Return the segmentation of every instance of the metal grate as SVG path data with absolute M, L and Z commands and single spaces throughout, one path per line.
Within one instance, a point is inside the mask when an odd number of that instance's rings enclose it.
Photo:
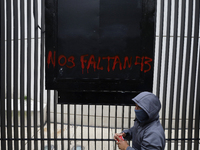
M 199 53 L 199 1 L 185 1 L 187 0 L 179 1 L 178 0 L 172 1 L 170 0 L 166 1 L 162 0 L 158 2 L 158 6 L 160 14 L 157 14 L 157 27 L 159 32 L 156 33 L 157 40 L 159 41 L 157 45 L 157 54 L 156 54 L 158 63 L 156 68 L 157 68 L 155 80 L 156 84 L 155 93 L 159 96 L 162 101 L 162 126 L 166 129 L 167 145 L 167 149 L 198 149 L 199 139 L 199 103 L 200 99 L 198 91 L 199 91 Z
M 132 106 L 102 105 L 87 105 L 57 104 L 58 95 L 56 91 L 46 91 L 44 83 L 45 69 L 44 61 L 45 37 L 44 9 L 45 1 L 33 0 L 28 1 L 20 0 L 1 0 L 0 5 L 1 9 L 1 32 L 0 36 L 1 58 L 1 99 L 0 113 L 1 127 L 1 150 L 22 149 L 22 150 L 39 149 L 81 149 L 87 150 L 98 149 L 117 149 L 113 136 L 114 133 L 129 128 L 133 125 L 134 113 Z M 160 113 L 160 118 L 166 134 L 166 149 L 190 149 L 199 150 L 199 145 L 200 91 L 200 75 L 199 62 L 200 58 L 199 43 L 199 1 L 182 0 L 182 1 L 175 0 L 157 1 L 157 15 L 155 51 L 154 80 L 153 92 L 159 97 L 162 103 L 162 109 Z

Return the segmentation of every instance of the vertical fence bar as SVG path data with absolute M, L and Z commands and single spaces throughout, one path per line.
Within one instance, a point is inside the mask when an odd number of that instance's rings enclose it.
M 128 125 L 128 128 L 132 127 L 131 126 L 131 106 L 129 106 L 129 114 L 128 119 L 129 117 L 128 123 L 129 121 Z M 129 144 L 130 146 L 130 142 L 129 140 Z
M 67 131 L 68 135 L 68 139 L 71 139 L 70 138 L 70 104 L 68 104 L 68 133 Z M 68 149 L 70 149 L 70 142 L 71 144 L 70 140 L 68 140 Z
M 31 40 L 31 22 L 32 24 L 31 17 L 31 1 L 27 1 L 27 131 L 28 143 L 27 148 L 30 150 L 31 148 L 31 139 L 30 141 L 31 137 L 31 45 L 32 47 Z
M 13 111 L 14 121 L 14 139 L 15 137 L 14 144 L 14 149 L 16 150 L 20 149 L 19 148 L 18 140 L 15 139 L 18 139 L 18 0 L 14 0 L 13 2 L 14 14 L 13 12 L 14 18 L 14 59 L 13 63 L 14 69 L 14 82 L 13 86 L 14 88 L 13 95 L 14 93 L 14 97 L 13 101 L 14 99 L 13 105 L 14 103 L 13 109 L 14 107 Z
M 172 138 L 172 120 L 173 108 L 174 98 L 173 100 L 174 96 L 175 76 L 175 68 L 176 62 L 175 64 L 176 58 L 176 54 L 177 50 L 176 52 L 177 46 L 177 37 L 178 21 L 178 0 L 175 0 L 175 4 L 174 11 L 175 9 L 174 18 L 174 29 L 173 36 L 174 34 L 173 41 L 172 57 L 172 61 L 171 76 L 170 89 L 169 106 L 170 109 L 169 114 L 168 131 L 168 138 Z M 168 140 L 168 150 L 171 150 L 171 140 Z
M 163 28 L 164 12 L 164 0 L 161 0 L 160 5 L 160 20 L 159 35 L 159 49 L 158 56 L 162 56 L 162 52 L 163 36 Z M 156 90 L 156 94 L 159 98 L 160 90 L 160 83 L 161 67 L 161 57 L 158 57 L 158 67 L 157 72 L 158 70 L 157 77 L 157 81 Z
M 101 141 L 102 139 L 101 144 L 101 149 L 103 150 L 103 106 L 102 104 L 102 108 L 101 121 Z
M 21 50 L 20 53 L 20 121 L 21 129 L 20 127 L 21 131 L 21 149 L 24 150 L 25 150 L 25 142 L 24 140 L 25 136 L 24 115 L 24 61 L 25 55 L 24 57 L 25 43 L 25 34 L 24 29 L 25 31 L 24 22 L 24 17 L 25 19 L 24 10 L 24 0 L 21 0 L 20 3 L 20 33 L 21 37 L 19 38 L 21 38 L 20 45 L 21 46 L 20 49 Z
M 117 105 L 115 105 L 115 133 L 117 133 Z M 117 147 L 115 143 L 115 150 L 116 150 Z
M 58 97 L 58 93 L 55 89 L 54 94 L 54 144 L 55 150 L 57 150 L 58 145 L 56 144 L 58 143 L 57 140 L 57 103 Z M 53 3 L 55 7 L 54 8 L 54 14 L 56 14 L 57 10 L 58 3 L 57 5 L 58 1 L 56 0 L 54 0 Z M 56 45 L 57 42 L 57 38 L 56 37 L 54 44 Z M 57 29 L 55 32 L 54 30 L 54 34 L 57 35 Z M 56 47 L 55 45 L 54 49 L 55 51 Z M 54 16 L 54 18 L 56 17 L 58 16 Z M 44 6 L 45 8 L 45 5 Z M 62 131 L 61 132 L 62 134 Z
M 95 107 L 95 111 L 94 109 L 95 113 L 94 124 L 94 131 L 95 143 L 95 149 L 97 149 L 96 138 L 97 138 L 96 133 L 96 104 Z
M 44 88 L 43 90 L 44 86 L 44 45 L 45 41 L 44 37 L 45 29 L 45 23 L 44 25 L 45 19 L 45 14 L 44 16 L 45 10 L 45 4 L 44 6 L 45 1 L 43 0 L 41 2 L 41 59 L 40 63 L 41 61 L 40 72 L 40 123 L 41 139 L 41 149 L 44 149 L 44 126 L 43 128 L 44 124 L 44 117 L 43 104 Z
M 129 117 L 128 121 L 129 123 L 128 124 L 128 128 L 132 127 L 131 126 L 131 106 L 129 106 L 129 114 L 128 119 Z
M 5 141 L 6 136 L 5 119 L 5 15 L 4 0 L 3 0 L 0 2 L 1 14 L 0 20 L 1 26 L 0 31 L 1 29 L 0 42 L 0 52 L 1 64 L 0 62 L 1 68 L 1 80 L 0 84 L 1 90 L 0 100 L 1 104 L 1 122 L 1 149 L 5 149 L 6 150 L 6 139 Z
M 57 92 L 58 91 L 54 90 L 54 146 L 55 150 L 57 150 L 57 98 L 58 100 Z
M 176 101 L 176 106 L 180 106 L 181 89 L 182 85 L 181 87 L 182 73 L 183 73 L 182 69 L 183 65 L 183 58 L 184 44 L 184 40 L 185 24 L 185 14 L 186 0 L 184 0 L 182 1 L 181 10 L 181 23 L 180 40 L 179 57 L 178 67 L 177 86 L 176 99 L 175 97 Z M 176 107 L 175 124 L 175 139 L 178 139 L 179 131 L 179 121 L 180 107 Z M 176 140 L 174 145 L 174 149 L 178 149 L 178 140 Z
M 38 106 L 37 108 L 38 95 L 37 97 L 38 93 L 38 0 L 34 0 L 33 6 L 35 7 L 33 8 L 34 14 L 34 20 L 35 18 L 34 25 L 34 30 L 35 28 L 34 36 L 35 40 L 34 41 L 34 48 L 35 46 L 34 53 L 34 149 L 37 150 L 38 150 L 38 142 L 37 137 L 38 139 L 37 123 L 37 118 L 38 120 L 37 114 Z
M 191 139 L 192 139 L 193 135 L 192 137 L 193 130 L 192 132 L 193 124 L 193 113 L 195 93 L 195 89 L 196 73 L 198 64 L 197 61 L 198 52 L 199 30 L 199 0 L 194 2 L 197 2 L 193 4 L 195 4 L 195 11 L 194 16 L 195 14 L 194 25 L 194 38 L 193 49 L 192 66 L 191 77 L 190 92 L 190 96 L 189 101 L 190 99 L 189 108 L 189 113 L 188 130 L 188 138 Z M 192 147 L 192 140 L 189 140 L 187 149 L 191 149 Z
M 51 92 L 50 94 L 50 90 L 47 90 L 47 132 L 48 146 L 48 150 L 51 150 L 51 142 L 50 137 L 51 139 L 51 135 L 50 132 L 51 134 L 50 130 L 51 132 L 50 118 L 50 105 L 51 101 L 50 96 Z
M 81 106 L 81 149 L 83 146 L 83 103 Z
M 195 122 L 195 133 L 194 138 L 196 139 L 194 143 L 194 150 L 199 150 L 199 139 L 198 141 L 199 137 L 199 129 L 200 113 L 200 91 L 199 93 L 200 89 L 200 85 L 199 87 L 200 83 L 200 68 L 198 67 L 197 78 L 197 83 L 196 81 L 197 86 L 196 93 L 196 106 L 195 119 L 196 117 Z M 198 66 L 200 66 L 200 49 L 198 54 L 199 58 L 199 61 L 197 66 Z M 198 4 L 197 0 L 196 2 L 196 6 Z
M 122 132 L 124 129 L 124 104 L 122 107 Z
M 54 138 L 55 138 L 54 142 L 55 150 L 57 150 L 57 107 L 58 93 L 57 91 L 54 91 Z M 54 6 L 58 6 L 58 3 L 57 5 L 58 1 L 56 0 L 54 2 Z M 56 13 L 57 11 L 58 13 L 57 8 L 58 7 L 55 7 L 54 12 L 55 15 Z M 55 32 L 54 30 L 54 34 L 57 35 L 57 29 Z M 57 42 L 57 37 L 55 40 L 55 46 Z
M 90 130 L 90 104 L 88 104 L 88 150 L 90 150 L 90 140 L 89 142 L 90 137 L 90 133 L 89 128 Z
M 165 107 L 162 107 L 162 125 L 165 130 L 165 122 L 166 106 L 166 97 L 167 91 L 166 93 L 167 89 L 168 73 L 169 52 L 170 38 L 170 31 L 171 27 L 170 29 L 171 19 L 171 0 L 168 0 L 167 18 L 167 28 L 166 43 L 166 47 L 164 67 L 164 75 L 163 80 L 164 78 L 163 89 L 163 98 L 162 102 L 163 100 L 162 105 Z
M 64 137 L 64 132 L 63 134 L 64 130 L 64 106 L 65 105 L 61 104 L 61 149 L 64 150 L 64 139 L 63 141 Z
M 2 35 L 0 34 L 0 59 L 1 59 L 1 50 L 2 50 L 1 44 L 2 44 L 2 41 L 3 41 Z M 4 12 L 1 12 L 1 15 L 0 15 L 0 24 L 3 23 L 4 21 L 1 19 L 3 14 L 4 15 Z M 0 125 L 1 125 L 1 107 L 0 107 Z M 0 91 L 1 91 L 1 76 L 0 76 Z M 1 71 L 1 65 L 2 63 L 0 62 L 0 71 Z M 2 9 L 1 6 L 2 5 L 0 1 L 0 7 Z M 0 28 L 0 32 L 2 32 L 2 28 Z M 0 97 L 0 102 L 1 102 L 1 97 Z M 3 10 L 4 10 L 4 9 Z M 5 26 L 5 25 L 4 25 Z M 1 137 L 1 136 L 0 137 Z M 1 143 L 1 142 L 0 142 Z M 0 145 L 1 145 L 1 144 Z
M 186 106 L 187 102 L 188 88 L 188 81 L 189 83 L 188 79 L 189 73 L 188 75 L 189 69 L 189 65 L 190 61 L 189 61 L 190 59 L 189 58 L 191 50 L 191 41 L 192 25 L 192 21 L 193 1 L 189 1 L 189 7 L 188 22 L 187 39 L 186 55 L 186 59 L 185 63 L 186 62 L 184 75 L 185 75 L 183 90 L 183 97 L 182 114 L 182 121 L 181 138 L 184 139 L 185 137 L 186 121 Z M 185 148 L 185 140 L 182 140 L 181 143 L 181 150 L 184 150 Z
M 7 0 L 6 2 L 6 6 L 7 22 L 7 92 L 6 90 L 7 96 L 7 130 L 8 144 L 8 148 L 9 150 L 12 149 L 12 120 L 11 103 L 11 43 L 12 45 L 11 40 L 11 0 Z
M 108 110 L 109 108 L 108 113 L 108 136 L 109 140 L 108 145 L 108 150 L 110 149 L 110 105 L 107 107 L 109 107 Z
M 1 58 L 1 52 L 2 48 L 1 45 L 3 40 L 1 39 L 3 39 L 1 34 L 0 35 L 0 60 Z M 0 24 L 3 23 L 2 16 L 3 15 L 5 14 L 1 12 L 0 19 Z M 0 107 L 0 125 L 1 127 L 1 113 L 2 111 L 1 110 L 4 108 Z M 0 78 L 0 92 L 1 90 L 1 81 L 2 83 L 1 79 L 1 75 Z M 0 61 L 0 72 L 1 70 L 1 64 L 2 64 Z M 0 102 L 2 102 L 2 99 L 0 95 Z M 2 32 L 2 28 L 0 28 L 0 33 Z M 0 7 L 2 10 L 1 5 L 2 5 L 0 1 Z M 1 135 L 0 137 L 1 139 Z M 4 9 L 3 8 L 3 10 L 4 10 Z M 0 145 L 1 145 L 1 144 L 0 143 Z
M 76 115 L 76 103 L 74 106 L 74 139 L 76 139 L 76 118 L 77 120 Z M 76 147 L 76 140 L 74 140 L 74 147 Z

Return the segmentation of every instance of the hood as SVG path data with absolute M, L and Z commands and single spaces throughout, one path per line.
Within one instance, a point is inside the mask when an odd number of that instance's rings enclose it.
M 161 106 L 161 104 L 157 96 L 156 97 L 153 93 L 147 92 L 141 92 L 141 93 L 137 95 L 137 96 L 132 99 L 135 103 L 139 106 L 148 114 L 149 118 L 146 122 L 149 122 L 159 118 L 159 113 Z

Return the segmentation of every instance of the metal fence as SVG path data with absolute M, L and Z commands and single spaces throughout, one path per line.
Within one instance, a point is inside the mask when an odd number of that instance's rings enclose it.
M 1 48 L 1 93 L 0 97 L 1 105 L 0 115 L 1 125 L 1 150 L 36 149 L 83 149 L 87 150 L 94 149 L 118 149 L 113 139 L 113 134 L 127 128 L 133 126 L 134 112 L 132 106 L 102 105 L 77 105 L 57 104 L 58 95 L 56 91 L 46 91 L 44 83 L 45 78 L 44 65 L 45 60 L 44 53 L 45 47 L 44 43 L 45 39 L 45 26 L 44 17 L 45 1 L 33 0 L 1 0 L 0 5 L 1 9 L 1 40 L 0 44 Z M 199 148 L 200 91 L 200 75 L 199 62 L 200 58 L 199 41 L 199 0 L 185 0 L 179 1 L 177 0 L 157 1 L 155 55 L 153 92 L 159 97 L 162 103 L 162 108 L 160 112 L 160 118 L 166 134 L 166 149 L 198 150 Z

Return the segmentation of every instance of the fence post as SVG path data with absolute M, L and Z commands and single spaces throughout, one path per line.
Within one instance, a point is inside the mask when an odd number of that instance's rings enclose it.
M 1 12 L 0 17 L 0 26 L 1 24 L 0 31 L 0 60 L 1 58 L 0 65 L 0 69 L 1 73 L 0 80 L 0 93 L 1 91 L 0 97 L 0 101 L 1 107 L 0 105 L 0 110 L 1 116 L 0 114 L 1 128 L 1 150 L 6 149 L 6 142 L 5 137 L 6 139 L 5 121 L 5 15 L 4 0 L 2 0 L 0 3 L 0 8 Z

